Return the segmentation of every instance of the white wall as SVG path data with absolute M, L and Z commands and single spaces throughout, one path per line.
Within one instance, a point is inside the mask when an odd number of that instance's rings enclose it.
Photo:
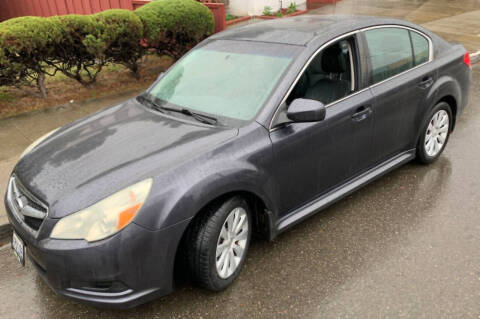
M 227 13 L 238 16 L 253 15 L 261 15 L 266 5 L 272 8 L 272 12 L 278 11 L 280 7 L 280 0 L 230 0 L 230 4 L 227 8 Z M 306 3 L 306 0 L 282 0 L 282 7 L 287 9 L 290 3 L 294 2 L 298 5 L 302 5 Z

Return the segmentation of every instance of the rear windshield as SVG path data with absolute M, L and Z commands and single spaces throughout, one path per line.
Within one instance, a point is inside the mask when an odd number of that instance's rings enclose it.
M 208 43 L 204 46 L 193 50 L 173 66 L 163 78 L 148 92 L 164 103 L 208 114 L 243 120 L 251 120 L 256 115 L 272 92 L 283 74 L 301 48 L 300 47 L 269 43 L 238 41 L 219 40 Z

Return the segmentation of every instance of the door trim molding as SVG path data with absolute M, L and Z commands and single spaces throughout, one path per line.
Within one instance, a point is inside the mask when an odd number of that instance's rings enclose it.
M 376 179 L 411 160 L 415 157 L 415 149 L 412 149 L 399 154 L 365 172 L 353 179 L 318 197 L 309 203 L 306 204 L 279 219 L 276 224 L 275 235 L 276 235 L 284 231 L 332 204 Z

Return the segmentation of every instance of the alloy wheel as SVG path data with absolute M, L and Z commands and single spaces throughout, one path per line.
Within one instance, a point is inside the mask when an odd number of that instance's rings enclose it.
M 450 121 L 448 113 L 442 109 L 435 113 L 431 119 L 427 128 L 425 138 L 425 151 L 427 155 L 431 157 L 435 157 L 443 148 L 445 144 L 448 134 Z
M 227 217 L 221 229 L 217 243 L 216 252 L 216 267 L 218 275 L 223 279 L 230 277 L 236 270 L 244 257 L 248 236 L 249 229 L 247 212 L 241 207 L 237 207 L 232 210 Z

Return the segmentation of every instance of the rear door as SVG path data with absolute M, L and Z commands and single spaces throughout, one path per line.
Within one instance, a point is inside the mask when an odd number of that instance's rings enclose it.
M 428 65 L 431 57 L 429 40 L 416 31 L 401 27 L 386 26 L 369 29 L 363 31 L 366 61 L 369 66 L 370 83 L 372 92 L 375 98 L 373 105 L 373 109 L 375 116 L 375 122 L 373 136 L 373 160 L 377 164 L 396 154 L 414 147 L 418 128 L 418 116 L 429 87 L 435 82 L 436 71 Z

